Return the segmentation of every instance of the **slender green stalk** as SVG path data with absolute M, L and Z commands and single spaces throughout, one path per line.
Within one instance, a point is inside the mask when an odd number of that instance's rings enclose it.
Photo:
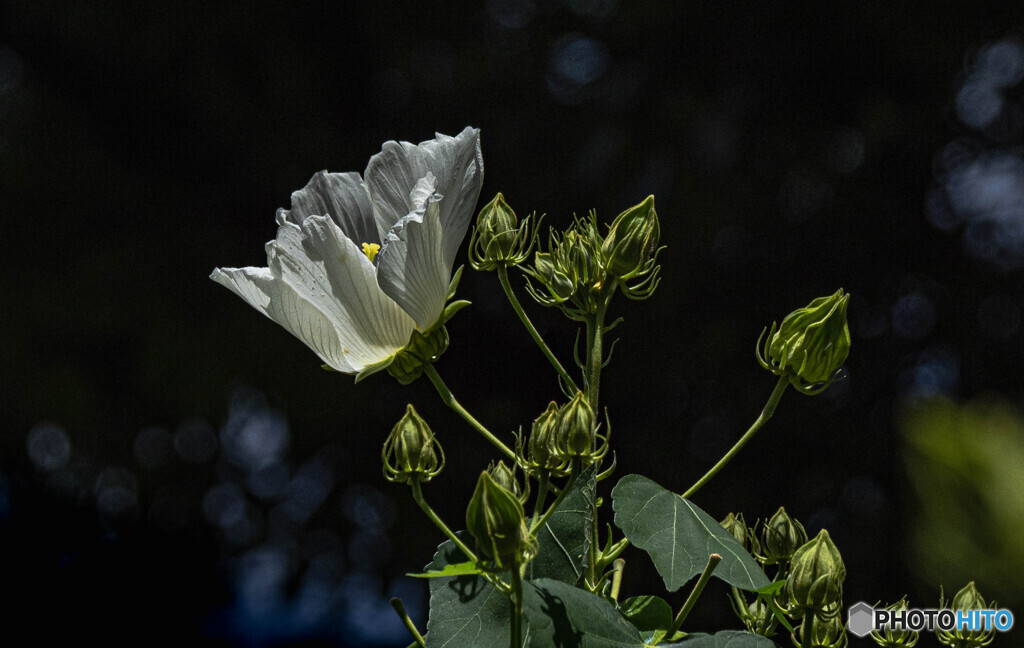
M 586 319 L 586 341 L 587 345 L 586 368 L 586 394 L 590 405 L 596 416 L 598 404 L 600 377 L 602 366 L 603 322 L 605 310 L 604 305 L 599 305 L 597 312 Z
M 523 596 L 522 581 L 520 566 L 517 564 L 512 567 L 511 573 L 513 601 L 513 612 L 511 620 L 510 637 L 510 648 L 522 648 L 522 600 Z
M 398 615 L 414 640 L 413 646 L 420 648 L 425 648 L 425 641 L 423 637 L 417 629 L 408 614 L 400 598 L 395 597 L 390 600 L 391 605 Z
M 615 560 L 613 563 L 613 576 L 611 589 L 610 593 L 612 600 L 617 601 L 619 594 L 625 564 L 624 560 L 620 558 Z
M 414 479 L 410 481 L 413 494 L 413 498 L 430 520 L 463 552 L 470 561 L 476 563 L 478 560 L 474 552 L 467 547 L 450 529 L 438 516 L 424 499 L 419 481 Z
M 780 379 L 759 416 L 747 431 L 725 455 L 702 477 L 683 494 L 683 498 L 689 498 L 697 492 L 725 466 L 772 416 L 779 401 L 790 383 L 790 377 L 784 374 Z
M 695 605 L 710 578 L 713 571 L 717 565 L 722 559 L 721 555 L 714 553 L 709 556 L 708 563 L 683 606 L 675 618 L 666 635 L 670 639 L 679 630 L 688 615 Z
M 461 405 L 455 398 L 432 364 L 426 363 L 424 367 L 424 372 L 430 380 L 446 405 L 457 413 L 464 419 L 477 431 L 495 446 L 513 462 L 517 462 L 516 454 L 470 414 Z
M 548 472 L 544 470 L 539 477 L 539 485 L 538 494 L 534 506 L 534 511 L 531 522 L 530 529 L 537 527 L 537 522 L 541 514 L 550 484 L 550 476 Z
M 577 464 L 573 469 L 571 476 L 556 498 L 539 521 L 535 521 L 531 524 L 530 531 L 532 533 L 537 529 L 542 528 L 554 513 L 574 484 L 581 469 Z
M 592 518 L 591 540 L 589 549 L 588 566 L 588 582 L 592 587 L 596 586 L 597 580 L 597 572 L 599 532 L 598 520 L 596 502 L 595 503 Z
M 497 270 L 499 281 L 514 310 L 541 351 L 558 373 L 565 385 L 574 393 L 579 390 L 576 384 L 560 362 L 546 344 L 522 307 L 509 282 L 507 268 L 502 265 L 498 265 Z
M 814 613 L 810 611 L 805 612 L 801 628 L 801 648 L 810 648 L 812 645 L 813 623 Z

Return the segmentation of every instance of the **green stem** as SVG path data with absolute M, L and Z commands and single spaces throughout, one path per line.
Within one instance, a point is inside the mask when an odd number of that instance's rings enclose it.
M 600 374 L 602 366 L 603 321 L 606 307 L 600 303 L 595 314 L 587 318 L 586 323 L 587 347 L 586 370 L 586 392 L 589 404 L 597 417 L 598 409 Z
M 565 385 L 574 393 L 579 390 L 576 384 L 544 341 L 522 307 L 509 282 L 507 268 L 502 265 L 498 265 L 497 270 L 499 281 L 514 310 L 541 351 L 558 373 Z
M 808 648 L 812 645 L 813 623 L 814 613 L 809 610 L 805 612 L 801 628 L 801 648 Z
M 457 413 L 464 419 L 478 432 L 494 445 L 512 461 L 517 462 L 516 454 L 470 414 L 461 405 L 455 398 L 432 364 L 426 363 L 424 367 L 424 372 L 430 380 L 446 405 Z
M 522 579 L 519 565 L 515 563 L 511 571 L 511 575 L 513 594 L 513 612 L 511 620 L 510 645 L 511 648 L 522 648 L 522 600 L 523 596 L 522 583 Z
M 574 465 L 571 476 L 556 498 L 540 520 L 532 523 L 530 529 L 531 535 L 535 530 L 543 527 L 554 513 L 574 484 L 581 469 L 578 465 Z
M 420 482 L 414 479 L 410 481 L 414 499 L 419 506 L 431 521 L 463 552 L 470 561 L 477 564 L 478 560 L 474 552 L 467 547 L 449 528 L 439 517 L 427 503 L 423 497 Z
M 535 528 L 543 507 L 550 484 L 550 476 L 548 472 L 544 470 L 539 477 L 539 488 L 537 497 L 535 502 L 535 506 L 530 528 Z
M 675 618 L 665 637 L 670 640 L 673 635 L 678 631 L 696 603 L 710 578 L 713 571 L 717 565 L 722 559 L 721 555 L 714 553 L 709 556 L 707 565 L 683 606 Z
M 398 615 L 414 640 L 413 646 L 420 648 L 425 648 L 425 641 L 423 637 L 418 631 L 408 614 L 400 598 L 395 597 L 390 600 L 391 605 Z
M 783 375 L 780 379 L 759 416 L 747 431 L 725 455 L 702 477 L 681 496 L 688 499 L 697 492 L 725 466 L 772 416 L 779 401 L 790 383 L 790 377 Z
M 612 584 L 610 593 L 611 597 L 614 601 L 618 600 L 625 563 L 625 562 L 622 558 L 614 560 L 613 565 L 613 572 Z

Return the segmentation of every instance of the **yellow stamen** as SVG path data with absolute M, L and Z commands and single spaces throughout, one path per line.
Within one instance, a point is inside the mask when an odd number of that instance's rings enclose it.
M 373 262 L 376 256 L 379 251 L 381 246 L 375 243 L 368 243 L 364 242 L 362 245 L 362 250 L 366 255 L 371 262 Z

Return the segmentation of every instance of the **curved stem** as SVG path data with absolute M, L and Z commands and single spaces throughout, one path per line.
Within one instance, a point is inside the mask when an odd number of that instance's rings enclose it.
M 551 505 L 540 520 L 532 523 L 530 529 L 532 534 L 535 530 L 543 527 L 554 513 L 574 484 L 580 471 L 579 466 L 574 466 L 572 474 L 567 482 Z
M 510 648 L 522 648 L 522 600 L 523 596 L 522 583 L 522 579 L 519 565 L 515 564 L 511 571 L 513 602 L 513 612 L 511 620 L 510 637 Z
M 502 265 L 498 265 L 497 270 L 499 281 L 514 310 L 541 351 L 555 369 L 568 388 L 574 393 L 579 390 L 576 384 L 544 341 L 522 307 L 509 282 L 507 268 Z
M 723 468 L 772 416 L 779 401 L 790 383 L 790 376 L 783 375 L 780 379 L 759 416 L 747 431 L 725 455 L 702 477 L 681 496 L 688 499 L 699 490 Z
M 688 597 L 680 611 L 675 618 L 666 635 L 669 640 L 679 629 L 696 603 L 710 578 L 713 571 L 717 565 L 722 559 L 721 555 L 714 553 L 709 556 L 708 562 L 701 576 Z
M 467 547 L 449 528 L 439 517 L 427 503 L 423 497 L 420 482 L 414 479 L 410 483 L 413 494 L 413 498 L 430 520 L 462 551 L 470 561 L 477 563 L 478 560 L 474 552 Z
M 424 364 L 424 372 L 430 380 L 441 397 L 442 401 L 464 419 L 477 431 L 495 446 L 513 462 L 518 461 L 515 453 L 495 436 L 459 404 L 432 364 Z
M 539 480 L 539 488 L 537 497 L 535 501 L 534 510 L 530 526 L 531 530 L 537 526 L 537 522 L 541 514 L 550 484 L 550 475 L 546 471 L 541 473 Z

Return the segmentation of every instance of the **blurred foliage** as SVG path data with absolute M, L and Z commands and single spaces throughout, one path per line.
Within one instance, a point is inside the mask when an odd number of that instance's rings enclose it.
M 945 399 L 931 399 L 911 405 L 902 412 L 900 426 L 906 441 L 905 460 L 913 494 L 911 498 L 908 554 L 915 576 L 930 595 L 941 584 L 949 597 L 968 581 L 976 581 L 989 599 L 995 599 L 1000 606 L 1013 610 L 1024 609 L 1024 527 L 1024 412 L 1000 397 L 981 397 L 961 404 Z M 911 598 L 913 607 L 932 607 L 932 600 Z

